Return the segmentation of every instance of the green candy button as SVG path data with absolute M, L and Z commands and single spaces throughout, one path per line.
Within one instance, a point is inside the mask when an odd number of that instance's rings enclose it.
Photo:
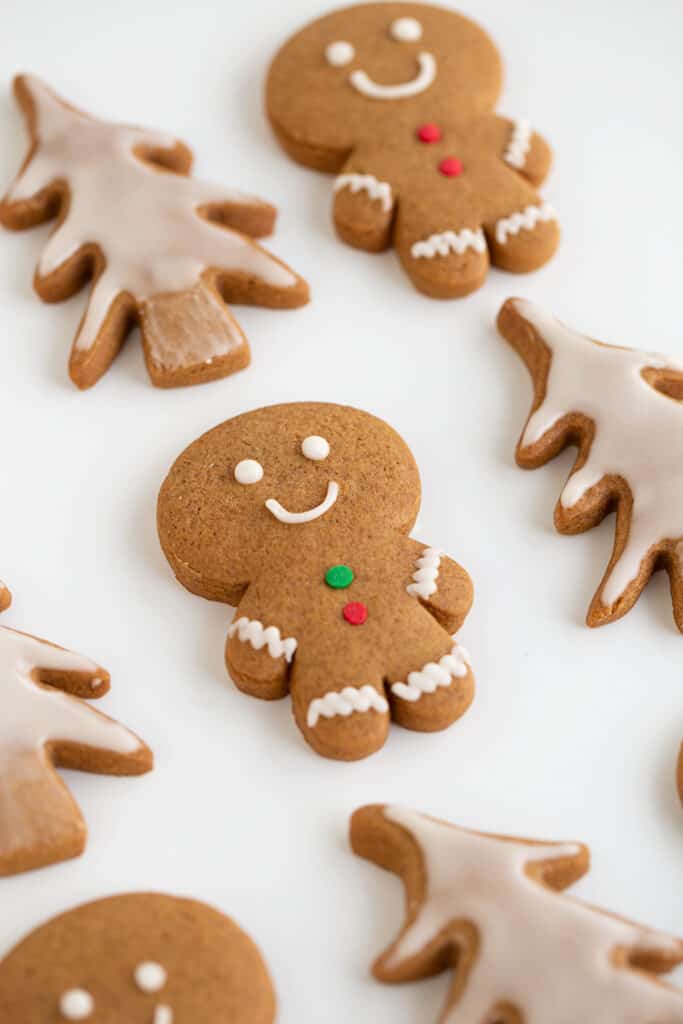
M 334 566 L 327 570 L 325 577 L 326 584 L 332 588 L 337 589 L 344 589 L 351 585 L 354 578 L 354 574 L 351 568 L 345 565 L 342 564 Z

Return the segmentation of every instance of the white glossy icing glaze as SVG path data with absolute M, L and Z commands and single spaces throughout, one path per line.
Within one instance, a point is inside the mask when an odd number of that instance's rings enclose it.
M 288 510 L 275 499 L 268 499 L 265 503 L 266 508 L 281 522 L 287 524 L 304 524 L 317 519 L 330 510 L 334 505 L 339 495 L 339 485 L 334 481 L 329 481 L 325 499 L 318 505 L 302 512 L 292 512 Z
M 161 964 L 151 961 L 144 961 L 137 965 L 134 972 L 134 978 L 136 986 L 142 991 L 146 993 L 155 993 L 161 990 L 167 982 L 167 973 L 165 969 Z
M 62 1018 L 69 1021 L 81 1021 L 86 1020 L 91 1017 L 95 1007 L 94 1000 L 91 994 L 83 989 L 72 989 L 63 993 L 59 1001 L 59 1011 Z
M 408 674 L 406 682 L 396 682 L 391 685 L 391 693 L 398 697 L 409 702 L 416 702 L 425 694 L 433 694 L 438 689 L 450 686 L 454 678 L 463 678 L 468 674 L 469 656 L 464 648 L 455 643 L 450 653 L 444 656 L 438 662 L 430 662 L 426 664 L 418 671 L 414 671 Z
M 543 202 L 541 206 L 528 205 L 523 211 L 514 212 L 509 216 L 498 220 L 495 225 L 495 237 L 497 242 L 502 245 L 508 241 L 509 236 L 515 236 L 522 230 L 533 230 L 538 223 L 557 220 L 557 214 L 551 203 Z
M 341 67 L 346 65 L 352 61 L 355 55 L 355 50 L 353 46 L 350 42 L 343 40 L 337 40 L 329 44 L 325 50 L 325 57 L 328 63 L 334 67 Z
M 537 443 L 563 416 L 576 411 L 595 421 L 595 431 L 588 458 L 582 468 L 571 474 L 559 500 L 564 508 L 572 508 L 606 475 L 621 476 L 629 486 L 633 499 L 627 543 L 602 590 L 602 602 L 609 606 L 616 602 L 639 573 L 641 562 L 650 549 L 667 539 L 683 538 L 683 405 L 650 386 L 641 374 L 649 367 L 683 372 L 683 363 L 661 355 L 599 344 L 574 331 L 528 301 L 515 300 L 515 306 L 541 336 L 552 355 L 543 404 L 532 414 L 522 437 L 523 447 Z
M 4 627 L 0 627 L 0 755 L 0 774 L 25 753 L 39 750 L 50 741 L 62 741 L 129 754 L 141 748 L 140 740 L 125 727 L 97 712 L 83 701 L 56 688 L 35 682 L 31 676 L 37 669 L 84 673 L 91 677 L 93 689 L 97 689 L 102 679 L 102 670 L 90 659 Z
M 481 227 L 475 230 L 465 228 L 458 231 L 450 230 L 433 234 L 427 238 L 413 243 L 411 250 L 412 257 L 416 259 L 422 258 L 431 259 L 437 256 L 448 256 L 451 252 L 461 255 L 469 249 L 482 253 L 486 251 L 486 241 Z
M 326 438 L 316 435 L 310 435 L 303 440 L 302 445 L 302 454 L 308 459 L 314 461 L 323 461 L 330 455 L 330 445 Z
M 343 173 L 336 178 L 333 188 L 335 193 L 347 187 L 353 194 L 363 191 L 367 193 L 371 200 L 380 201 L 384 211 L 388 212 L 391 208 L 393 203 L 392 190 L 389 183 L 381 181 L 371 174 L 349 173 Z
M 307 713 L 307 724 L 309 728 L 314 728 L 321 717 L 328 719 L 339 716 L 348 717 L 355 712 L 363 713 L 373 710 L 382 713 L 388 712 L 389 706 L 385 697 L 381 694 L 369 683 L 360 687 L 347 686 L 340 691 L 330 691 L 321 698 L 316 698 L 310 703 Z
M 435 548 L 429 547 L 423 550 L 415 563 L 416 567 L 412 575 L 412 582 L 407 585 L 406 589 L 409 594 L 426 600 L 436 592 L 440 563 L 443 552 Z
M 513 125 L 511 136 L 503 157 L 506 162 L 517 169 L 523 169 L 531 144 L 533 133 L 531 126 L 527 120 L 522 119 L 515 122 Z
M 232 638 L 236 635 L 241 642 L 248 642 L 255 650 L 260 650 L 266 647 L 270 656 L 274 658 L 284 657 L 287 662 L 290 663 L 297 647 L 297 640 L 293 637 L 282 638 L 279 628 L 275 626 L 264 627 L 260 621 L 241 616 L 228 627 L 228 637 Z
M 32 76 L 27 79 L 36 111 L 37 150 L 6 196 L 9 202 L 31 198 L 59 179 L 68 185 L 70 196 L 67 215 L 48 240 L 38 265 L 40 276 L 50 274 L 86 244 L 98 244 L 106 261 L 105 269 L 93 286 L 86 311 L 75 342 L 76 349 L 90 349 L 117 295 L 130 292 L 139 302 L 161 293 L 184 291 L 192 287 L 207 267 L 245 273 L 276 287 L 293 287 L 297 282 L 293 274 L 260 247 L 236 231 L 213 224 L 197 213 L 199 208 L 212 203 L 253 203 L 259 200 L 223 188 L 153 167 L 134 156 L 135 148 L 169 148 L 178 140 L 146 129 L 101 122 L 64 105 L 42 82 Z M 203 352 L 206 360 L 226 353 L 235 342 L 216 336 L 214 350 Z
M 416 918 L 391 951 L 386 965 L 393 969 L 417 955 L 454 921 L 469 921 L 476 927 L 480 944 L 457 1003 L 442 1018 L 443 1024 L 474 1024 L 489 1018 L 493 1007 L 502 1003 L 516 1007 L 526 1024 L 577 1024 L 581 1022 L 632 1024 L 676 1024 L 683 1019 L 683 993 L 614 961 L 619 948 L 681 954 L 680 940 L 607 914 L 550 889 L 529 877 L 525 869 L 529 863 L 577 855 L 577 844 L 536 844 L 514 839 L 505 841 L 434 821 L 412 811 L 391 807 L 384 809 L 385 818 L 407 830 L 421 849 L 426 875 L 426 890 Z
M 404 98 L 420 94 L 432 85 L 435 79 L 437 71 L 437 64 L 433 54 L 426 52 L 422 52 L 417 55 L 418 67 L 418 73 L 414 78 L 406 82 L 390 85 L 383 85 L 376 82 L 363 70 L 356 70 L 351 73 L 349 80 L 352 86 L 364 96 L 371 99 L 392 100 Z

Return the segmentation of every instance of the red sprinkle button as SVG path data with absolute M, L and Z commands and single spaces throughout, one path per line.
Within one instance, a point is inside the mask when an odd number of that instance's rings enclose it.
M 350 602 L 345 605 L 342 612 L 344 618 L 350 625 L 360 625 L 366 622 L 368 615 L 368 609 L 362 602 Z
M 443 175 L 451 177 L 460 175 L 463 170 L 463 164 L 457 157 L 447 157 L 440 162 L 439 166 L 439 170 Z
M 424 143 L 432 143 L 440 141 L 442 137 L 441 131 L 438 125 L 434 123 L 425 123 L 418 128 L 417 132 L 417 136 L 420 141 Z

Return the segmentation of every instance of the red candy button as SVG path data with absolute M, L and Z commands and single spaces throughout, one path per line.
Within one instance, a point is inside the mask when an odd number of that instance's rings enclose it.
M 440 162 L 439 167 L 439 171 L 446 176 L 457 176 L 461 174 L 463 170 L 462 162 L 457 157 L 447 157 Z
M 438 125 L 434 123 L 425 123 L 418 128 L 417 132 L 417 136 L 422 143 L 432 143 L 440 141 L 442 136 L 441 131 Z
M 362 602 L 350 602 L 345 605 L 342 612 L 344 618 L 350 625 L 360 625 L 366 622 L 368 615 L 368 609 Z

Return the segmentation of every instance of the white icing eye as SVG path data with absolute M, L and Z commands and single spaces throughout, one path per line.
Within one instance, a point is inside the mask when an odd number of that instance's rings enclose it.
M 307 458 L 314 461 L 321 461 L 327 458 L 330 452 L 330 445 L 326 439 L 317 435 L 310 435 L 304 439 L 301 446 L 303 455 Z
M 245 485 L 253 484 L 259 482 L 263 476 L 263 468 L 258 461 L 251 459 L 244 459 L 237 464 L 234 471 L 235 480 L 239 483 Z
M 59 1010 L 62 1018 L 71 1021 L 82 1021 L 88 1019 L 91 1015 L 94 1009 L 94 1000 L 91 994 L 87 990 L 75 988 L 64 992 L 59 1001 Z
M 340 40 L 330 43 L 325 50 L 325 56 L 328 63 L 332 66 L 337 67 L 341 67 L 346 65 L 352 61 L 355 55 L 355 50 L 352 44 L 347 41 Z
M 391 23 L 390 30 L 391 35 L 395 40 L 403 42 L 414 42 L 420 39 L 422 35 L 422 27 L 420 23 L 417 19 L 410 17 L 403 17 L 395 20 Z
M 154 993 L 160 991 L 164 986 L 167 980 L 167 973 L 164 967 L 156 962 L 149 961 L 138 964 L 134 972 L 134 979 L 137 986 L 140 990 L 146 993 Z

